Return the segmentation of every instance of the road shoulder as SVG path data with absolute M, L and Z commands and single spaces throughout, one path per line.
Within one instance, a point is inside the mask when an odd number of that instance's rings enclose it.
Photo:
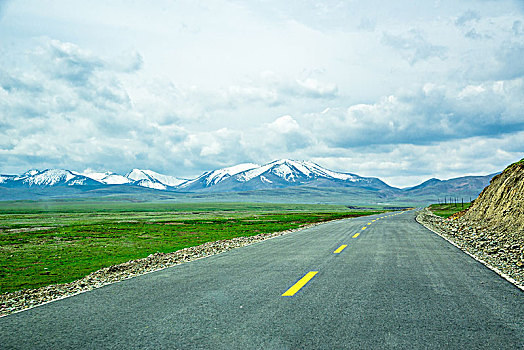
M 512 262 L 507 262 L 503 255 L 492 256 L 489 251 L 480 248 L 472 242 L 463 238 L 462 232 L 452 225 L 452 220 L 444 219 L 434 214 L 426 208 L 416 214 L 416 221 L 420 224 L 458 248 L 496 273 L 523 291 L 524 291 L 524 268 L 517 266 L 513 266 Z

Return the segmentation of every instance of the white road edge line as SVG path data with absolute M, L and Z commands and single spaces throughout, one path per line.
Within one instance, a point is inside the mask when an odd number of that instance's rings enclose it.
M 499 275 L 523 291 L 524 291 L 524 285 L 521 285 L 515 280 L 508 275 L 491 265 L 487 262 L 467 251 L 457 244 L 451 240 L 434 230 L 419 222 L 416 219 L 415 221 L 432 232 L 436 234 L 471 257 Z

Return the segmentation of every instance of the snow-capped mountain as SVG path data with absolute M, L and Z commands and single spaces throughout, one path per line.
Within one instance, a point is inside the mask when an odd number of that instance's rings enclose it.
M 256 164 L 250 163 L 244 163 L 235 166 L 229 167 L 207 172 L 204 173 L 194 180 L 190 180 L 184 183 L 179 186 L 180 189 L 189 190 L 197 190 L 211 187 L 233 176 L 250 170 L 255 169 L 261 166 Z
M 124 176 L 135 183 L 136 185 L 155 189 L 160 189 L 164 190 L 170 187 L 176 187 L 184 184 L 187 180 L 178 178 L 171 176 L 160 174 L 150 170 L 134 169 Z
M 259 177 L 262 182 L 271 183 L 266 180 L 268 180 L 268 176 L 273 177 L 273 175 L 283 180 L 290 182 L 302 182 L 303 180 L 317 178 L 325 178 L 355 182 L 361 181 L 364 178 L 351 174 L 334 172 L 321 167 L 315 163 L 308 161 L 297 161 L 284 159 L 282 160 L 278 160 L 245 172 L 241 174 L 237 177 L 238 181 L 247 182 Z
M 337 187 L 341 186 L 362 187 L 379 190 L 391 188 L 379 179 L 361 177 L 355 174 L 335 172 L 324 168 L 313 162 L 307 161 L 298 161 L 286 159 L 280 159 L 261 166 L 249 163 L 204 173 L 196 179 L 184 184 L 179 188 L 194 191 L 204 190 L 215 191 L 241 191 L 262 189 L 279 188 L 304 185 L 323 187 Z
M 95 172 L 87 171 L 82 173 L 68 170 L 58 169 L 48 169 L 43 171 L 35 170 L 30 170 L 20 175 L 0 175 L 0 186 L 7 187 L 42 187 L 65 186 L 93 186 L 100 187 L 106 185 L 131 185 L 166 190 L 164 189 L 173 188 L 187 181 L 170 176 L 160 174 L 150 170 L 143 170 L 135 169 L 123 176 L 112 172 Z
M 96 185 L 100 183 L 90 178 L 68 170 L 58 169 L 47 169 L 42 171 L 36 170 L 31 170 L 19 175 L 10 176 L 8 175 L 1 175 L 2 180 L 0 182 L 3 186 L 10 187 L 41 187 L 64 186 L 81 186 Z
M 104 184 L 126 184 L 132 182 L 132 180 L 128 179 L 128 178 L 121 175 L 110 172 L 101 172 L 103 173 L 95 172 L 86 172 L 82 173 L 77 174 L 82 175 L 90 178 L 96 181 L 100 182 Z
M 379 179 L 362 177 L 354 174 L 335 172 L 322 167 L 315 163 L 308 161 L 298 161 L 286 159 L 281 159 L 262 165 L 247 163 L 206 172 L 192 181 L 171 176 L 160 174 L 151 170 L 134 169 L 124 175 L 120 175 L 112 172 L 98 172 L 86 171 L 82 173 L 63 169 L 31 170 L 21 175 L 0 175 L 0 186 L 9 187 L 31 187 L 74 186 L 93 186 L 116 185 L 137 186 L 163 190 L 190 192 L 197 191 L 218 191 L 222 192 L 280 188 L 304 185 L 319 187 L 363 187 L 375 190 L 389 189 L 391 188 Z
M 9 182 L 13 180 L 16 176 L 14 175 L 0 175 L 0 186 L 3 183 L 5 183 L 9 181 Z

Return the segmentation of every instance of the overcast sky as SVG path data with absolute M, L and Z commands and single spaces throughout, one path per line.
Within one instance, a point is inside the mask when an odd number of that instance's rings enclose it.
M 14 174 L 37 168 L 126 172 L 132 168 L 143 168 L 180 177 L 194 177 L 204 171 L 245 162 L 265 163 L 280 158 L 311 160 L 330 169 L 383 178 L 390 186 L 412 186 L 434 176 L 443 179 L 464 175 L 493 173 L 524 156 L 524 2 L 515 0 L 357 1 L 266 0 L 262 1 L 207 0 L 203 1 L 144 1 L 0 0 L 0 173 Z

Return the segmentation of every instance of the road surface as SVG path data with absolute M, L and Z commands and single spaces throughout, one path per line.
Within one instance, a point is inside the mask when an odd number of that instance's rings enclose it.
M 403 348 L 524 349 L 524 293 L 520 290 L 415 221 L 413 211 L 396 215 L 386 214 L 336 221 L 114 284 L 9 316 L 0 318 L 0 349 L 101 349 L 105 348 L 118 349 L 286 349 Z

